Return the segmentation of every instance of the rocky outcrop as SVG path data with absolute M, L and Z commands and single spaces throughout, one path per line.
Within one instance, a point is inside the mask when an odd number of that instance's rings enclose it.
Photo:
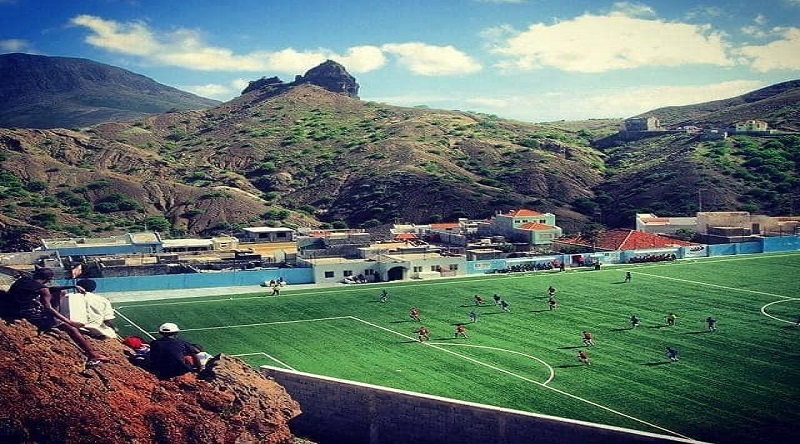
M 304 76 L 296 78 L 294 83 L 299 84 L 306 83 L 319 86 L 329 91 L 346 95 L 357 99 L 359 86 L 353 76 L 349 74 L 341 64 L 331 60 L 328 60 L 307 72 Z
M 85 370 L 83 356 L 64 333 L 37 334 L 36 328 L 26 321 L 17 321 L 12 324 L 0 323 L 0 442 L 67 443 L 71 442 L 112 443 L 292 443 L 294 439 L 287 422 L 300 413 L 299 407 L 279 385 L 265 378 L 238 359 L 224 356 L 212 361 L 203 373 L 162 381 L 145 371 L 130 364 L 123 355 L 123 346 L 117 341 L 93 341 L 93 345 L 104 354 L 115 357 L 114 361 Z
M 242 94 L 260 90 L 275 90 L 279 91 L 289 87 L 304 84 L 310 84 L 318 86 L 332 92 L 345 95 L 354 98 L 358 98 L 358 94 L 359 86 L 354 77 L 348 73 L 344 66 L 332 60 L 328 60 L 323 63 L 311 69 L 301 76 L 299 75 L 295 77 L 295 81 L 290 83 L 285 83 L 277 77 L 262 77 L 261 79 L 249 82 L 248 86 L 242 91 Z

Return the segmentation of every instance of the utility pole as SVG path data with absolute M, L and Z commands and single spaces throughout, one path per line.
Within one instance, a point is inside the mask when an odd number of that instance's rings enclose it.
M 698 212 L 702 212 L 703 210 L 702 193 L 702 189 L 698 189 Z

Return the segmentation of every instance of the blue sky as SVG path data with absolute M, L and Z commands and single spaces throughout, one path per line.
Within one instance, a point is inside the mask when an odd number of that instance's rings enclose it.
M 138 72 L 166 85 L 224 101 L 237 96 L 249 81 L 272 75 L 288 81 L 329 58 L 342 63 L 360 84 L 360 98 L 396 105 L 477 111 L 529 122 L 630 116 L 661 106 L 690 104 L 736 96 L 771 84 L 800 78 L 800 0 L 739 0 L 618 2 L 598 0 L 231 0 L 79 0 L 0 0 L 0 53 L 22 52 L 54 56 L 81 57 Z

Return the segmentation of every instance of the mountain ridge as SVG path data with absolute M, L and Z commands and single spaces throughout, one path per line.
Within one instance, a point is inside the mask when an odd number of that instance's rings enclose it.
M 307 82 L 286 84 L 274 77 L 252 82 L 240 97 L 204 110 L 152 114 L 132 122 L 108 122 L 81 129 L 0 129 L 0 203 L 8 224 L 0 232 L 16 239 L 25 238 L 20 234 L 45 231 L 59 236 L 123 232 L 149 226 L 170 235 L 211 235 L 253 225 L 376 228 L 395 222 L 429 223 L 465 217 L 486 218 L 498 211 L 524 207 L 555 213 L 566 233 L 580 231 L 587 222 L 629 227 L 636 212 L 654 212 L 664 215 L 689 215 L 696 211 L 698 190 L 708 190 L 704 209 L 764 211 L 768 213 L 791 212 L 798 193 L 797 167 L 800 163 L 800 139 L 740 136 L 714 141 L 695 135 L 668 134 L 596 148 L 592 142 L 615 133 L 623 122 L 618 119 L 597 119 L 581 122 L 524 123 L 473 112 L 401 107 L 366 101 Z M 799 88 L 784 85 L 731 107 L 707 106 L 720 111 L 707 115 L 709 125 L 724 118 L 758 119 L 765 102 L 794 110 L 800 108 Z M 780 124 L 789 129 L 800 121 L 792 118 Z M 699 108 L 681 108 L 682 117 Z M 0 248 L 11 248 L 8 239 Z
M 5 105 L 0 112 L 0 127 L 52 128 L 86 126 L 105 121 L 131 121 L 145 116 L 170 110 L 202 109 L 217 105 L 219 101 L 200 97 L 177 89 L 160 84 L 149 78 L 120 68 L 81 58 L 43 56 L 20 53 L 0 54 L 0 100 Z

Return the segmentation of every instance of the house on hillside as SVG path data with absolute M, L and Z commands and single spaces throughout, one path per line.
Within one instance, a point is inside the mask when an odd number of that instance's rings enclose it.
M 163 241 L 158 232 L 140 232 L 121 235 L 94 238 L 90 237 L 42 239 L 43 250 L 49 252 L 57 252 L 61 256 L 92 256 L 159 253 L 163 251 Z
M 736 122 L 734 125 L 734 131 L 738 133 L 747 132 L 769 132 L 767 122 L 759 120 L 746 120 L 744 121 Z
M 478 225 L 477 232 L 479 236 L 503 236 L 507 239 L 535 246 L 550 246 L 554 240 L 562 236 L 563 230 L 556 225 L 555 215 L 551 213 L 542 213 L 528 209 L 518 209 L 503 213 L 497 213 L 487 222 Z
M 715 244 L 753 241 L 762 236 L 773 236 L 794 235 L 800 233 L 800 216 L 777 216 L 755 215 L 743 211 L 739 212 L 703 212 L 697 213 L 697 232 L 704 243 Z
M 628 132 L 651 131 L 659 131 L 663 129 L 658 118 L 651 116 L 647 117 L 627 118 L 623 123 L 621 130 Z
M 579 235 L 564 237 L 559 239 L 555 242 L 555 246 L 562 247 L 580 247 L 589 250 L 593 249 L 599 251 L 614 251 L 637 250 L 653 249 L 697 245 L 694 243 L 671 238 L 655 234 L 628 229 L 612 229 L 600 233 L 596 240 Z
M 295 235 L 295 230 L 284 227 L 271 227 L 261 226 L 259 227 L 251 227 L 243 228 L 237 236 L 242 242 L 290 242 L 294 241 Z
M 690 231 L 693 233 L 697 231 L 697 217 L 659 217 L 651 213 L 638 213 L 636 216 L 635 226 L 637 231 L 655 234 L 674 234 L 680 230 Z

